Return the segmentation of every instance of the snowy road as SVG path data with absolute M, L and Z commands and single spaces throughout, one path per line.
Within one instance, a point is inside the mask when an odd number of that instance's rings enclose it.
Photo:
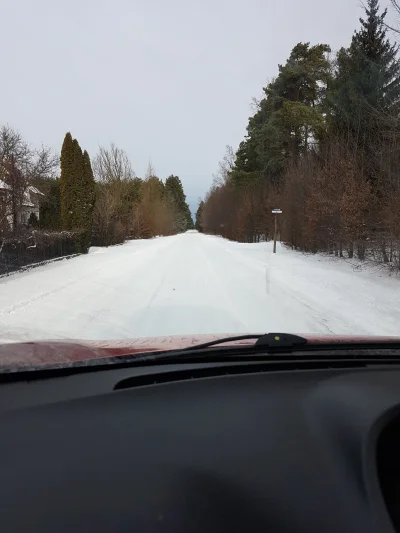
M 305 255 L 280 248 L 274 257 L 271 243 L 253 244 L 232 243 L 221 238 L 192 233 L 129 243 L 106 249 L 92 249 L 88 255 L 53 263 L 0 279 L 0 339 L 37 339 L 50 338 L 111 339 L 197 333 L 238 333 L 280 331 L 304 333 L 382 334 L 400 335 L 400 279 L 368 270 L 356 271 L 346 262 L 324 257 Z

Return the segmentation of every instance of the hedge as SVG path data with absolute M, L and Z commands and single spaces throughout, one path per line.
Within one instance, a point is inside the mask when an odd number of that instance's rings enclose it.
M 28 265 L 38 263 L 55 258 L 74 255 L 79 251 L 87 251 L 82 249 L 81 243 L 84 238 L 83 232 L 56 232 L 32 231 L 31 233 L 21 237 L 0 240 L 0 275 L 17 270 Z

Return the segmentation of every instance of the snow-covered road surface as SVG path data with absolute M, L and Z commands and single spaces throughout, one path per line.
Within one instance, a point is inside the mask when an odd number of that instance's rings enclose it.
M 344 261 L 319 256 L 305 255 L 278 247 L 278 254 L 273 256 L 271 243 L 249 244 L 233 243 L 217 237 L 188 232 L 177 236 L 129 242 L 121 246 L 92 249 L 88 255 L 53 263 L 0 279 L 0 339 L 114 339 L 185 334 L 220 333 L 276 332 L 400 335 L 400 279 L 369 270 L 354 271 L 352 265 Z

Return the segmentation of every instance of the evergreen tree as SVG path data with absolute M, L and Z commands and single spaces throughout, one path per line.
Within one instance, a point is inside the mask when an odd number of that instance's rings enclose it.
M 273 182 L 279 181 L 289 160 L 295 161 L 310 149 L 313 143 L 323 137 L 326 127 L 324 115 L 326 110 L 326 92 L 331 76 L 331 67 L 328 57 L 330 46 L 323 44 L 312 46 L 308 43 L 299 43 L 294 47 L 286 64 L 279 66 L 279 76 L 264 89 L 265 97 L 260 101 L 258 110 L 249 120 L 246 139 L 240 145 L 236 155 L 235 167 L 231 174 L 234 185 L 245 185 L 260 177 Z
M 197 210 L 196 213 L 195 229 L 201 232 L 203 231 L 202 222 L 202 220 L 201 220 L 204 207 L 204 201 L 201 201 Z
M 82 159 L 82 176 L 81 189 L 82 199 L 80 203 L 80 207 L 82 220 L 82 227 L 85 230 L 82 251 L 87 252 L 90 246 L 92 230 L 93 214 L 95 199 L 95 184 L 89 155 L 85 149 Z
M 76 248 L 78 253 L 86 253 L 90 245 L 93 209 L 95 198 L 95 188 L 92 169 L 89 156 L 86 151 L 83 153 L 77 140 L 72 138 L 71 134 L 67 132 L 63 145 L 61 155 L 61 172 L 60 185 L 61 215 L 62 225 L 63 229 L 78 231 L 80 236 L 77 240 Z
M 166 192 L 172 196 L 176 204 L 179 208 L 183 209 L 185 202 L 186 198 L 184 193 L 182 184 L 180 179 L 178 176 L 170 175 L 165 182 L 165 188 Z
M 61 229 L 61 216 L 60 193 L 60 180 L 58 179 L 47 180 L 46 189 L 43 188 L 44 196 L 40 203 L 40 226 L 42 229 L 57 230 Z
M 194 225 L 192 216 L 189 205 L 186 202 L 185 207 L 186 218 L 187 224 L 186 229 L 189 230 L 190 230 L 194 229 Z
M 149 178 L 145 178 L 146 187 L 147 193 L 148 191 L 150 201 L 158 201 L 164 197 L 165 187 L 163 182 L 158 177 L 153 175 Z
M 260 129 L 257 148 L 263 173 L 268 176 L 280 178 L 288 160 L 296 161 L 303 154 L 307 152 L 312 144 L 323 136 L 325 128 L 324 116 L 326 89 L 330 81 L 330 64 L 327 56 L 330 51 L 330 46 L 323 44 L 312 46 L 308 43 L 299 43 L 294 47 L 286 64 L 279 66 L 279 74 L 275 81 L 270 84 L 265 91 L 267 98 L 262 111 L 266 118 Z
M 84 230 L 84 221 L 83 208 L 85 201 L 83 194 L 84 193 L 83 180 L 83 152 L 77 140 L 73 138 L 73 160 L 72 171 L 73 179 L 70 192 L 73 199 L 73 207 L 71 217 L 71 227 L 67 229 L 72 229 L 82 231 Z
M 62 228 L 66 230 L 71 230 L 73 227 L 73 214 L 75 207 L 75 197 L 74 162 L 74 146 L 71 134 L 68 132 L 65 137 L 62 147 L 61 154 L 61 167 L 60 188 L 61 210 L 61 214 Z
M 165 193 L 175 209 L 175 232 L 181 232 L 193 228 L 193 221 L 188 204 L 186 202 L 186 198 L 181 180 L 178 176 L 171 175 L 166 179 L 165 186 Z
M 400 98 L 400 62 L 397 56 L 398 47 L 390 42 L 387 36 L 387 29 L 385 23 L 386 9 L 380 14 L 379 0 L 367 0 L 365 8 L 366 18 L 360 18 L 361 28 L 354 33 L 350 47 L 346 49 L 342 47 L 337 56 L 337 71 L 328 97 L 332 108 L 332 125 L 339 133 L 347 132 L 369 151 L 373 150 L 372 146 L 378 127 L 379 113 L 387 114 L 393 111 L 394 106 L 398 106 Z

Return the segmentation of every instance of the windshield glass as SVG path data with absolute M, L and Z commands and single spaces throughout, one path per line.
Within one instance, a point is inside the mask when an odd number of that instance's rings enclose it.
M 231 335 L 274 332 L 343 336 L 400 335 L 400 54 L 400 3 L 380 0 L 303 1 L 191 2 L 162 0 L 68 3 L 23 0 L 1 6 L 3 60 L 2 65 L 0 136 L 0 345 L 29 341 L 92 341 L 101 346 L 173 348 L 172 335 L 180 347 Z

